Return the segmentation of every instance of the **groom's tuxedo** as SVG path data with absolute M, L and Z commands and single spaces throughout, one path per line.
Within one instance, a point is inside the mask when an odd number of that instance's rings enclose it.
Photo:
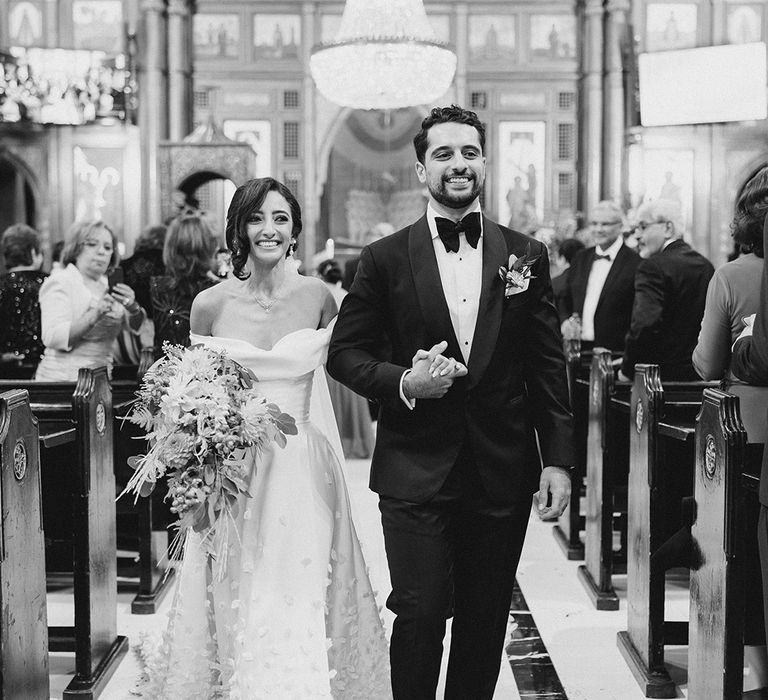
M 451 650 L 446 683 L 446 700 L 491 699 L 498 674 L 511 595 L 531 503 L 542 466 L 572 466 L 572 428 L 558 318 L 552 299 L 546 250 L 542 243 L 483 218 L 480 243 L 475 251 L 462 235 L 460 249 L 447 267 L 440 241 L 424 216 L 413 225 L 363 248 L 355 280 L 342 304 L 330 344 L 327 367 L 332 376 L 381 406 L 369 485 L 378 493 L 393 591 L 386 604 L 396 615 L 391 644 L 392 682 L 395 700 L 433 700 L 438 680 L 446 618 L 453 615 Z M 443 355 L 467 363 L 468 375 L 457 379 L 441 399 L 417 399 L 411 411 L 401 394 L 402 378 L 418 349 L 427 350 L 444 340 L 449 344 Z M 498 268 L 510 266 L 510 255 L 531 260 L 530 277 L 507 297 Z M 458 277 L 462 255 L 473 258 L 476 285 Z M 472 334 L 472 314 L 463 314 L 464 304 L 477 303 L 477 317 Z M 461 291 L 464 287 L 479 289 L 479 299 Z
M 364 248 L 353 287 L 345 299 L 334 331 L 327 363 L 330 374 L 366 397 L 380 402 L 377 442 L 372 461 L 371 488 L 381 495 L 418 503 L 426 501 L 440 489 L 464 445 L 471 445 L 482 482 L 492 500 L 501 504 L 529 500 L 537 485 L 541 465 L 572 465 L 571 421 L 557 316 L 551 297 L 546 249 L 540 242 L 483 218 L 482 288 L 467 377 L 458 379 L 441 400 L 417 400 L 413 412 L 399 398 L 399 381 L 418 349 L 426 349 L 443 340 L 448 340 L 447 356 L 463 361 L 444 297 L 426 216 L 415 224 Z M 499 274 L 499 266 L 507 266 L 510 254 L 523 257 L 530 245 L 529 257 L 536 257 L 528 289 L 505 298 L 505 284 Z

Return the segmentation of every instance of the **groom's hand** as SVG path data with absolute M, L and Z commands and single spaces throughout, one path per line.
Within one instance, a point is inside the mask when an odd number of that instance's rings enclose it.
M 408 399 L 438 398 L 442 397 L 452 385 L 455 378 L 466 375 L 467 371 L 465 366 L 451 358 L 445 358 L 442 354 L 448 345 L 445 340 L 433 346 L 430 350 L 420 350 L 413 356 L 412 369 L 403 380 L 403 391 Z
M 555 519 L 563 513 L 570 500 L 571 482 L 568 471 L 560 467 L 547 466 L 541 472 L 538 496 L 538 514 L 541 519 L 546 520 Z M 551 497 L 551 501 L 549 507 L 547 504 Z

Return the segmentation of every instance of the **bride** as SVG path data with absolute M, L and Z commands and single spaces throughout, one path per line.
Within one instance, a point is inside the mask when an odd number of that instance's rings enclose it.
M 187 540 L 169 623 L 162 646 L 146 660 L 148 680 L 143 696 L 155 698 L 198 698 L 375 700 L 391 698 L 387 643 L 353 523 L 341 465 L 341 448 L 324 379 L 323 367 L 336 305 L 322 280 L 298 276 L 289 258 L 302 227 L 299 203 L 283 184 L 269 177 L 250 181 L 236 190 L 227 215 L 226 240 L 232 255 L 235 276 L 197 295 L 191 309 L 191 341 L 226 350 L 230 357 L 255 371 L 261 393 L 295 418 L 300 432 L 282 449 L 273 443 L 256 457 L 250 497 L 241 502 L 235 535 L 229 535 L 224 578 L 214 577 L 196 534 Z

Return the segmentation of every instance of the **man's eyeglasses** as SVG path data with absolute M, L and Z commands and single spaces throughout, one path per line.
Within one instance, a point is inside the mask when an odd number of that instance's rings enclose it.
M 663 220 L 661 221 L 648 222 L 642 221 L 638 222 L 635 227 L 636 231 L 644 232 L 648 228 L 657 224 L 666 225 L 670 222 Z

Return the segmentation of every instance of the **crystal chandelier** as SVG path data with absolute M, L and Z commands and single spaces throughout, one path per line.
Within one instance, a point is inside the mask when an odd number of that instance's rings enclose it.
M 445 94 L 451 85 L 456 67 L 456 55 L 443 43 L 437 41 L 421 0 L 346 0 L 340 27 L 334 41 L 315 46 L 310 61 L 310 69 L 318 89 L 326 98 L 339 105 L 362 109 L 395 109 L 431 103 Z

